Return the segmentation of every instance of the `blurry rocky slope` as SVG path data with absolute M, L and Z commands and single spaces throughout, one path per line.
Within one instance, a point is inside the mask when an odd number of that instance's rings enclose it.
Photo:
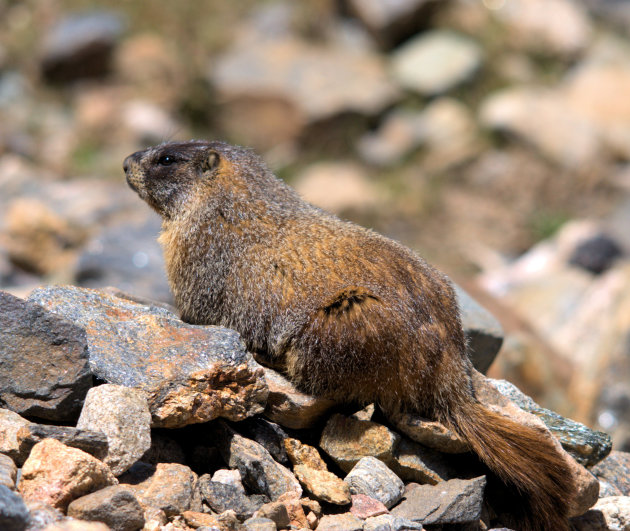
M 319 0 L 311 2 L 135 2 L 94 10 L 95 3 L 81 0 L 0 2 L 0 288 L 24 295 L 43 280 L 94 286 L 112 285 L 141 296 L 170 300 L 156 237 L 160 221 L 126 188 L 120 166 L 124 156 L 142 147 L 169 139 L 219 138 L 256 147 L 279 174 L 313 202 L 406 243 L 453 276 L 498 314 L 508 335 L 492 374 L 514 380 L 539 402 L 583 422 L 613 432 L 617 444 L 630 448 L 630 389 L 627 359 L 629 339 L 628 212 L 630 181 L 630 9 L 624 2 L 579 0 Z

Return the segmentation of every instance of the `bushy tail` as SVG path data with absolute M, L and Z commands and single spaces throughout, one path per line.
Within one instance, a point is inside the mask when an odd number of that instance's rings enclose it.
M 519 499 L 519 504 L 522 509 L 522 518 L 512 524 L 517 529 L 524 531 L 561 531 L 568 530 L 568 514 L 570 504 L 575 494 L 575 487 L 573 479 L 564 460 L 547 436 L 539 430 L 516 422 L 485 407 L 480 402 L 470 402 L 451 409 L 449 418 L 444 420 L 454 431 L 467 440 L 473 450 L 479 457 L 507 486 L 512 488 Z

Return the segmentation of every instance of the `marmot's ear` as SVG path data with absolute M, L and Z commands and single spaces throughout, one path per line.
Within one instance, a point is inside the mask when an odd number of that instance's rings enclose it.
M 207 172 L 212 171 L 218 166 L 220 159 L 219 154 L 214 151 L 207 152 L 207 154 L 204 160 L 203 160 L 201 168 L 203 172 Z

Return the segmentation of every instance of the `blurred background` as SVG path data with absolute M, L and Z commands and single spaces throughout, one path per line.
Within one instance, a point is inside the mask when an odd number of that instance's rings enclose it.
M 111 285 L 141 296 L 170 301 L 156 237 L 160 222 L 126 185 L 121 167 L 124 156 L 144 147 L 169 140 L 220 139 L 254 147 L 277 173 L 313 203 L 404 242 L 451 276 L 499 318 L 506 334 L 505 345 L 488 374 L 513 381 L 542 405 L 612 434 L 617 449 L 630 449 L 630 2 L 619 0 L 453 0 L 167 1 L 0 0 L 0 288 L 22 296 L 41 283 L 69 283 L 93 287 Z

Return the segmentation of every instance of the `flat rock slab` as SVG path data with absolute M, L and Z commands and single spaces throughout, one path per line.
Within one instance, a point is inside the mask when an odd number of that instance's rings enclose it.
M 473 522 L 480 519 L 486 480 L 485 475 L 469 480 L 452 479 L 434 486 L 424 485 L 416 485 L 408 486 L 403 501 L 391 511 L 393 515 L 425 524 L 452 524 Z
M 39 305 L 15 297 L 5 292 L 0 292 L 0 382 L 0 405 L 22 415 L 57 421 L 76 421 L 84 397 L 93 382 L 88 365 L 87 344 L 85 330 L 68 320 L 47 311 Z
M 263 411 L 268 393 L 262 369 L 247 352 L 237 332 L 222 327 L 188 325 L 163 308 L 142 305 L 91 289 L 71 287 L 49 287 L 35 290 L 29 299 L 84 327 L 87 333 L 89 362 L 93 374 L 110 383 L 139 388 L 148 393 L 148 400 L 154 427 L 181 427 L 189 424 L 205 422 L 221 417 L 237 421 Z

